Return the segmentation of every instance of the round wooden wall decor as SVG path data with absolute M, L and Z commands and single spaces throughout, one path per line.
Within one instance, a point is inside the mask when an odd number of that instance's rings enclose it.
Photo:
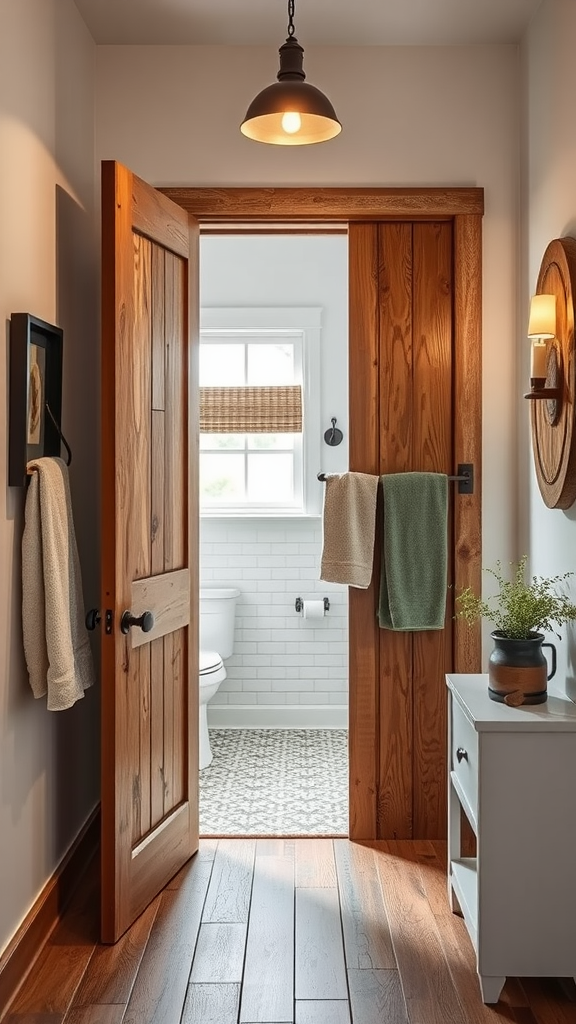
M 533 452 L 538 483 L 543 500 L 549 508 L 568 509 L 576 499 L 576 436 L 575 423 L 576 369 L 574 355 L 574 296 L 576 292 L 576 239 L 565 237 L 550 242 L 543 256 L 536 288 L 536 294 L 556 294 L 556 338 L 548 342 L 548 354 L 546 387 L 561 386 L 562 392 L 559 401 L 537 400 L 531 402 L 531 423 Z

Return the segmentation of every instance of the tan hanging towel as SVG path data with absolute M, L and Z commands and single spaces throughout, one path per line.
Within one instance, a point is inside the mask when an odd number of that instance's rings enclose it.
M 372 578 L 378 477 L 363 473 L 349 472 L 339 475 L 326 475 L 325 482 L 323 525 L 323 546 L 320 579 L 324 581 L 340 583 L 363 589 L 368 588 Z
M 22 541 L 22 602 L 24 650 L 32 691 L 37 699 L 47 694 L 47 709 L 54 711 L 67 709 L 84 696 L 84 691 L 93 684 L 95 676 L 91 650 L 85 627 L 81 574 L 72 515 L 68 471 L 64 462 L 57 458 L 41 458 L 28 463 L 27 469 L 31 472 L 25 504 L 25 526 Z

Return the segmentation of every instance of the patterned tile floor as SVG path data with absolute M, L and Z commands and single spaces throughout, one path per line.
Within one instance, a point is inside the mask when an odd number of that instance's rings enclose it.
M 346 730 L 230 730 L 209 730 L 214 761 L 200 772 L 200 835 L 348 835 L 348 758 Z

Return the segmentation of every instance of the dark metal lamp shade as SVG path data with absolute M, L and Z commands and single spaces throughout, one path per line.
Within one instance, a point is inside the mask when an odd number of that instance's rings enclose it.
M 278 81 L 260 92 L 251 103 L 241 126 L 241 132 L 250 139 L 264 143 L 280 145 L 306 145 L 326 141 L 338 135 L 342 128 L 331 103 L 320 90 L 304 81 L 303 60 L 303 49 L 294 36 L 290 36 L 279 50 L 280 58 L 280 69 L 277 76 Z

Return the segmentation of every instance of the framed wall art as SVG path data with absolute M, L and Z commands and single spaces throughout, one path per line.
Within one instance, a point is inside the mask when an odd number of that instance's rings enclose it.
M 10 320 L 9 451 L 8 482 L 10 486 L 22 486 L 26 481 L 26 466 L 30 460 L 46 456 L 59 456 L 61 449 L 62 365 L 63 331 L 58 327 L 50 324 L 28 313 L 13 313 Z

